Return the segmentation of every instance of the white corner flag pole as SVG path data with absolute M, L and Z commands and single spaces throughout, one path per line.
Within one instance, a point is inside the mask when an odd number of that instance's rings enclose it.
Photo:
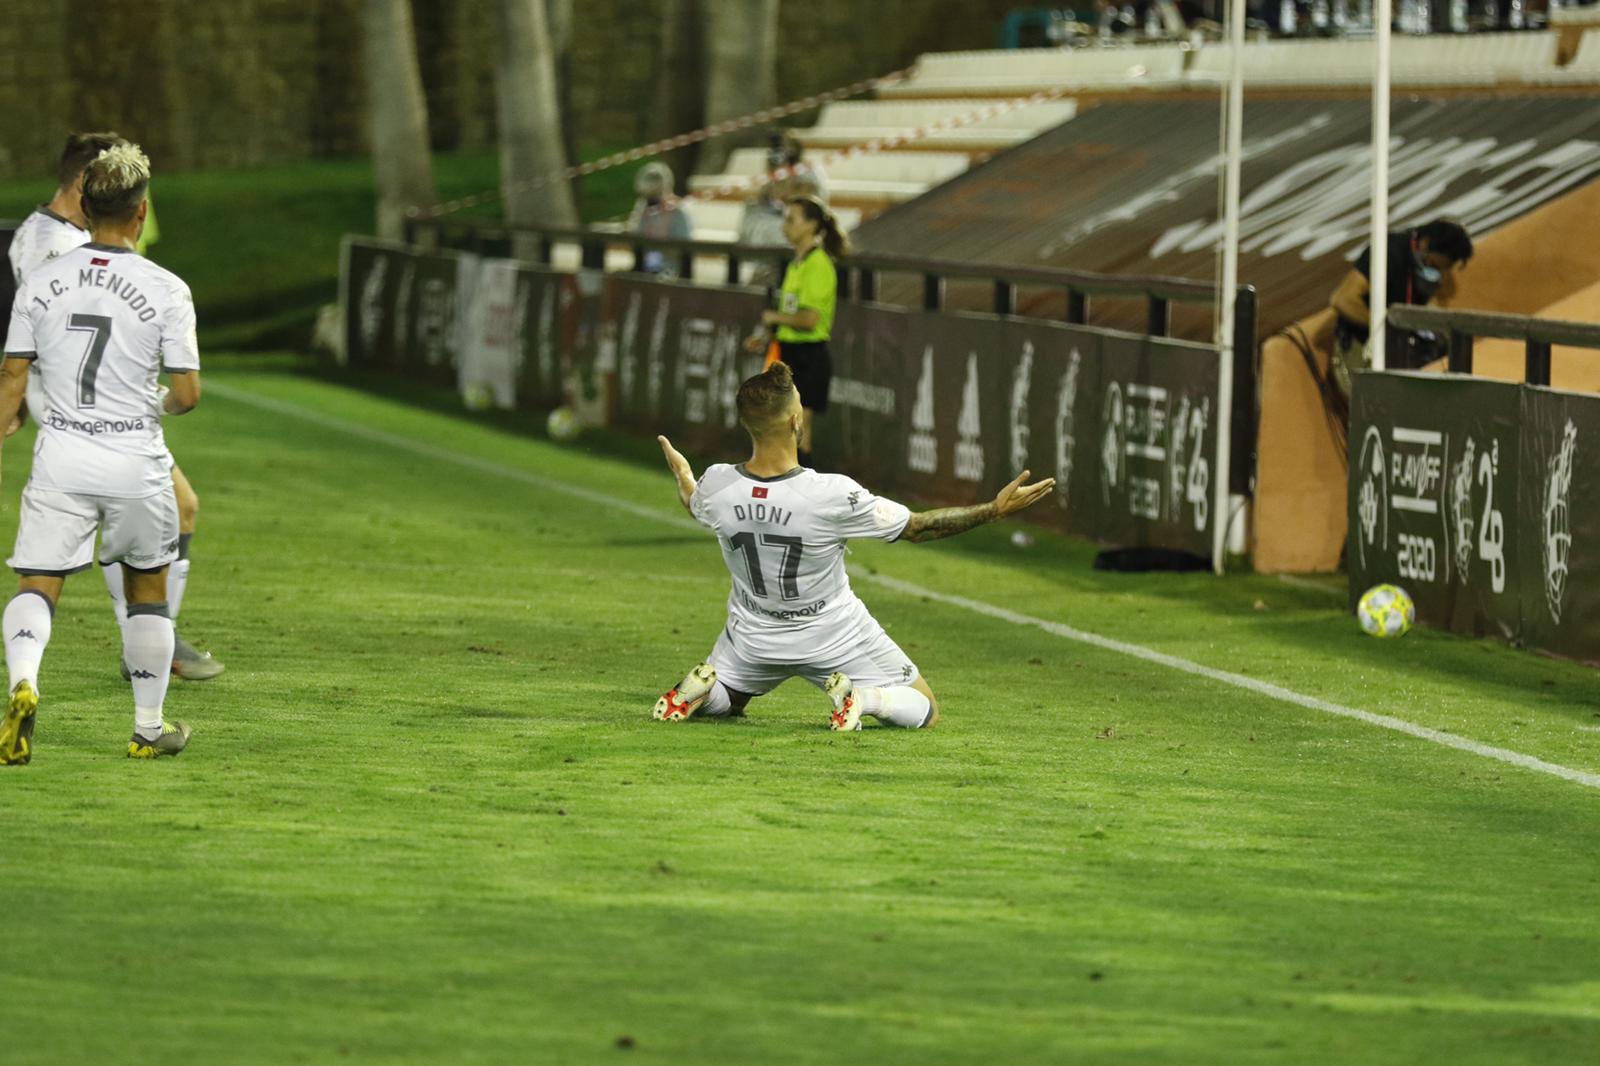
M 1216 467 L 1212 473 L 1213 568 L 1217 574 L 1223 573 L 1229 528 L 1232 524 L 1230 492 L 1232 402 L 1236 342 L 1235 317 L 1238 283 L 1238 259 L 1243 110 L 1243 55 L 1246 0 L 1229 0 L 1230 66 L 1225 105 L 1226 141 L 1224 168 L 1223 244 L 1217 336 L 1220 360 L 1218 410 L 1215 423 L 1217 436 Z
M 1388 239 L 1391 42 L 1392 0 L 1375 0 L 1373 6 L 1375 53 L 1372 124 L 1373 185 L 1372 190 L 1372 228 L 1369 248 L 1370 314 L 1369 342 L 1372 368 L 1378 370 L 1386 369 L 1386 331 L 1388 279 Z

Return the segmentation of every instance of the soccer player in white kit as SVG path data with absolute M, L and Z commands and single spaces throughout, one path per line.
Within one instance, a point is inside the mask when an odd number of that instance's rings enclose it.
M 127 749 L 130 757 L 149 758 L 182 752 L 192 731 L 185 722 L 163 719 L 163 705 L 172 666 L 174 634 L 166 603 L 168 568 L 177 556 L 179 518 L 161 425 L 161 416 L 183 414 L 198 404 L 200 389 L 194 310 L 189 288 L 178 277 L 133 252 L 147 213 L 148 161 L 138 147 L 124 143 L 105 150 L 84 169 L 82 200 L 93 241 L 61 254 L 24 278 L 13 306 L 0 375 L 0 426 L 10 422 L 22 402 L 32 364 L 38 364 L 43 394 L 30 478 L 22 493 L 16 545 L 8 564 L 20 575 L 19 591 L 0 615 L 10 694 L 0 726 L 0 764 L 28 763 L 39 696 L 39 671 L 65 577 L 93 565 L 96 531 L 100 533 L 99 560 L 124 564 L 128 618 L 123 628 L 123 654 L 132 674 L 136 724 Z M 162 369 L 169 375 L 170 392 L 157 383 Z
M 876 496 L 845 475 L 819 473 L 799 465 L 797 447 L 804 414 L 788 365 L 779 362 L 741 384 L 736 401 L 739 419 L 751 436 L 754 451 L 746 464 L 713 464 L 697 482 L 688 464 L 665 437 L 658 438 L 682 502 L 696 520 L 716 534 L 732 579 L 727 623 L 710 656 L 656 702 L 653 718 L 678 722 L 697 714 L 717 718 L 741 713 L 749 701 L 797 675 L 823 689 L 832 702 L 831 729 L 860 730 L 863 714 L 903 728 L 928 728 L 938 721 L 937 701 L 916 666 L 877 623 L 851 589 L 844 565 L 845 542 L 857 538 L 921 541 L 951 536 L 1026 508 L 1052 491 L 1053 478 L 1027 485 L 1025 470 L 989 503 L 914 513 L 899 503 Z
M 33 211 L 16 229 L 7 253 L 18 285 L 26 274 L 91 239 L 81 205 L 81 185 L 84 168 L 105 149 L 128 142 L 115 132 L 88 132 L 69 135 L 57 165 L 58 186 L 50 202 Z M 172 617 L 176 620 L 187 583 L 189 565 L 189 543 L 195 531 L 199 506 L 197 494 L 169 452 L 167 457 L 176 492 L 180 516 L 179 558 L 169 571 L 169 601 Z M 225 666 L 208 652 L 198 651 L 179 635 L 175 635 L 174 674 L 190 680 L 208 680 L 222 673 Z M 126 622 L 125 582 L 120 563 L 101 567 L 119 627 Z M 44 402 L 36 371 L 30 378 L 27 393 L 28 410 L 41 410 Z M 12 421 L 8 433 L 20 426 L 20 421 Z

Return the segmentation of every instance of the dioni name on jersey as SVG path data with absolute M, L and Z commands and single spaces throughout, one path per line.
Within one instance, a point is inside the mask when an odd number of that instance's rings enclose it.
M 753 503 L 749 504 L 734 504 L 732 508 L 735 519 L 742 522 L 747 521 L 764 522 L 781 526 L 788 526 L 793 516 L 792 510 L 765 503 Z

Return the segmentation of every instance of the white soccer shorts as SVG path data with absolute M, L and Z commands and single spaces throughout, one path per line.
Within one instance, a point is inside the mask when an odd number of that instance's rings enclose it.
M 117 561 L 137 570 L 154 570 L 171 564 L 177 557 L 179 521 L 174 489 L 169 482 L 165 490 L 144 498 L 128 499 L 67 493 L 36 487 L 30 482 L 22 493 L 17 538 L 9 566 L 20 573 L 70 574 L 88 568 L 95 560 L 94 541 L 97 528 L 101 534 L 99 559 L 103 565 Z
M 920 674 L 915 664 L 862 605 L 858 603 L 844 626 L 831 619 L 824 635 L 812 635 L 809 627 L 787 634 L 764 631 L 746 634 L 732 618 L 719 637 L 709 659 L 720 680 L 727 688 L 750 695 L 763 695 L 791 677 L 800 677 L 820 689 L 832 672 L 844 672 L 858 688 L 885 687 L 911 684 Z

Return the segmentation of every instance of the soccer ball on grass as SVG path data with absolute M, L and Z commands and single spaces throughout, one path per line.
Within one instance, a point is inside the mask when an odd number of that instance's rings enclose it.
M 576 439 L 582 429 L 582 425 L 574 409 L 569 406 L 562 406 L 551 411 L 547 420 L 547 432 L 551 439 L 562 442 L 568 442 Z
M 1356 609 L 1357 618 L 1363 630 L 1370 635 L 1381 638 L 1399 637 L 1405 634 L 1415 622 L 1415 607 L 1412 599 L 1406 591 L 1392 584 L 1380 584 L 1369 589 L 1361 596 Z

